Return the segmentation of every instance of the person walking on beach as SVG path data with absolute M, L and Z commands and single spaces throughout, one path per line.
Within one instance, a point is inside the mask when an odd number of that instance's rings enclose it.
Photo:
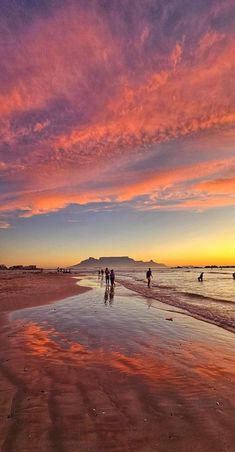
M 110 273 L 110 277 L 111 287 L 113 287 L 115 282 L 115 274 L 113 268 Z
M 203 277 L 204 273 L 203 271 L 198 278 L 199 279 L 197 280 L 202 282 L 203 281 Z
M 109 285 L 109 281 L 110 275 L 109 269 L 106 267 L 105 271 L 105 275 L 106 285 Z
M 146 273 L 146 277 L 148 286 L 150 289 L 150 284 L 152 276 L 151 268 L 150 267 Z
M 234 271 L 233 276 L 232 274 L 234 281 L 235 279 L 235 273 Z
M 104 271 L 105 270 L 101 269 L 101 276 L 102 280 L 104 276 Z

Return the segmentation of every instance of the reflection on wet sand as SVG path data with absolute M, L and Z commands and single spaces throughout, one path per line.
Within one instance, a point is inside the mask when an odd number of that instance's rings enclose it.
M 38 440 L 45 450 L 146 451 L 158 450 L 162 452 L 190 450 L 193 446 L 199 452 L 232 450 L 234 442 L 233 414 L 235 405 L 234 394 L 235 371 L 231 345 L 234 337 L 227 332 L 221 337 L 216 327 L 209 325 L 209 333 L 206 325 L 193 319 L 189 328 L 184 317 L 174 312 L 174 322 L 165 322 L 165 311 L 152 309 L 119 287 L 115 287 L 115 302 L 110 310 L 105 308 L 110 305 L 110 290 L 98 287 L 91 281 L 95 289 L 80 297 L 74 297 L 65 303 L 57 303 L 54 307 L 20 311 L 13 316 L 11 336 L 5 338 L 8 360 L 3 367 L 9 381 L 17 388 L 13 411 L 9 423 L 9 429 L 4 441 L 5 450 L 27 450 L 30 435 L 31 450 L 37 450 Z
M 106 284 L 104 295 L 104 303 L 107 307 L 109 301 L 109 305 L 112 306 L 114 299 L 114 286 L 107 286 Z
M 145 384 L 158 385 L 159 383 L 168 389 L 174 384 L 175 390 L 177 386 L 186 392 L 186 396 L 192 390 L 202 392 L 207 389 L 205 384 L 210 383 L 210 378 L 216 377 L 218 380 L 220 377 L 235 378 L 235 362 L 231 363 L 227 366 L 222 363 L 215 363 L 211 358 L 210 352 L 203 347 L 204 344 L 190 343 L 190 350 L 185 347 L 168 351 L 169 355 L 161 353 L 157 354 L 157 349 L 142 350 L 141 343 L 141 338 L 136 337 L 136 342 L 139 343 L 140 353 L 131 356 L 115 351 L 113 352 L 107 351 L 103 348 L 97 348 L 91 349 L 81 344 L 68 342 L 65 335 L 54 330 L 45 330 L 38 325 L 30 323 L 29 325 L 22 326 L 16 321 L 18 332 L 22 337 L 23 344 L 32 355 L 40 357 L 46 361 L 63 364 L 69 363 L 80 367 L 85 366 L 92 367 L 90 366 L 104 365 L 122 372 L 127 375 L 139 376 L 145 380 Z M 188 375 L 181 374 L 181 364 L 191 361 L 190 372 Z M 169 366 L 168 359 L 170 354 L 177 357 L 177 362 Z M 222 356 L 223 351 L 218 349 Z M 198 361 L 200 353 L 200 364 Z

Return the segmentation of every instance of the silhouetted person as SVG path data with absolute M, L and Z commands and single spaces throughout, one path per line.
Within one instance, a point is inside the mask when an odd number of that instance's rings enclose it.
M 110 273 L 108 268 L 106 267 L 105 271 L 105 275 L 106 285 L 109 285 L 109 281 Z
M 203 271 L 198 278 L 198 281 L 203 281 L 203 277 L 204 273 Z
M 102 271 L 98 270 L 98 279 L 100 279 L 101 272 Z
M 113 268 L 110 272 L 110 277 L 111 287 L 113 287 L 115 282 L 115 274 Z
M 105 270 L 101 269 L 101 276 L 102 280 L 104 276 L 104 271 Z
M 232 274 L 234 281 L 235 279 L 235 273 L 234 271 L 233 276 Z
M 152 276 L 151 268 L 150 267 L 146 273 L 146 276 L 148 287 L 150 287 L 150 284 Z

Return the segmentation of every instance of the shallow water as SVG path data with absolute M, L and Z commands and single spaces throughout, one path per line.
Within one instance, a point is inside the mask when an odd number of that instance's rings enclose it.
M 161 268 L 153 270 L 153 276 L 151 292 L 151 296 L 161 301 L 187 309 L 193 314 L 200 316 L 225 328 L 235 331 L 235 281 L 232 276 L 234 269 L 180 269 Z M 145 272 L 135 271 L 117 272 L 118 276 L 123 283 L 126 281 L 128 286 L 134 290 L 140 291 L 141 294 L 147 295 L 147 291 L 142 290 L 146 287 Z M 203 282 L 198 282 L 198 275 L 204 270 L 204 278 Z
M 207 346 L 209 351 L 214 340 L 229 353 L 234 351 L 235 339 L 233 335 L 210 325 L 195 320 L 185 315 L 184 311 L 138 295 L 120 285 L 116 286 L 114 290 L 106 287 L 103 282 L 91 277 L 78 282 L 82 285 L 92 287 L 93 290 L 82 295 L 70 297 L 65 300 L 49 305 L 16 311 L 11 314 L 11 319 L 30 324 L 35 324 L 43 330 L 50 332 L 51 337 L 61 346 L 65 348 L 71 343 L 78 343 L 90 349 L 101 349 L 105 351 L 121 351 L 126 354 L 140 353 L 144 347 L 146 353 L 152 353 L 155 349 L 164 348 L 169 345 L 174 347 L 179 345 L 179 340 L 183 344 L 191 343 L 192 341 L 203 342 L 203 347 Z M 164 337 L 164 343 L 159 343 L 160 337 Z
M 10 316 L 12 328 L 11 347 L 25 353 L 22 377 L 28 391 L 42 391 L 45 409 L 50 405 L 50 411 L 54 413 L 54 422 L 59 422 L 59 429 L 55 432 L 65 450 L 167 451 L 188 450 L 193 446 L 198 452 L 232 450 L 235 437 L 233 428 L 235 369 L 234 351 L 235 341 L 233 334 L 220 328 L 192 318 L 175 308 L 141 296 L 117 284 L 113 292 L 107 289 L 93 276 L 78 283 L 94 289 L 79 296 L 74 296 L 53 304 L 14 312 Z M 25 407 L 22 416 L 26 416 Z M 11 364 L 13 360 L 9 354 Z
M 170 288 L 178 292 L 182 292 L 185 294 L 195 294 L 217 300 L 226 301 L 232 301 L 235 305 L 235 281 L 232 275 L 235 271 L 234 268 L 221 269 L 219 268 L 214 269 L 194 268 L 188 269 L 166 268 L 160 268 L 153 269 L 153 283 L 154 283 L 163 288 Z M 132 270 L 134 271 L 120 272 L 124 277 L 126 275 L 138 280 L 145 280 L 145 272 L 137 270 Z M 202 283 L 198 282 L 198 277 L 202 271 L 204 274 L 204 279 Z

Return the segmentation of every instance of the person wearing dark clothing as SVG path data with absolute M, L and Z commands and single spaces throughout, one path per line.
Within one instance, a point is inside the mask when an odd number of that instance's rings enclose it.
M 150 287 L 150 284 L 152 276 L 151 268 L 150 267 L 146 273 L 146 276 L 148 287 Z
M 232 274 L 234 281 L 235 279 L 235 273 L 234 271 L 233 276 Z
M 108 268 L 106 268 L 105 271 L 105 275 L 106 285 L 110 285 L 109 284 L 110 273 Z
M 104 276 L 104 271 L 105 270 L 101 269 L 101 276 L 102 280 Z
M 203 281 L 203 277 L 204 273 L 203 271 L 198 278 L 199 279 L 197 280 L 202 282 Z
M 115 282 L 115 274 L 113 268 L 110 273 L 110 277 L 111 287 L 113 287 Z

